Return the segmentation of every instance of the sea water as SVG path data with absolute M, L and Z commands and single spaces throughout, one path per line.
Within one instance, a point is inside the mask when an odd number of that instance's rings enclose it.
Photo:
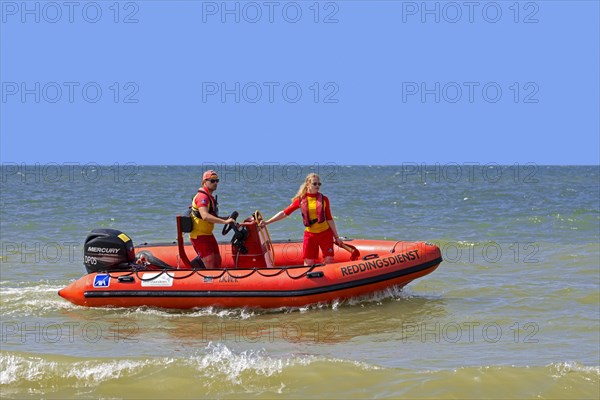
M 101 165 L 72 163 L 41 165 L 2 164 L 0 227 L 2 247 L 0 277 L 1 313 L 0 390 L 3 398 L 275 398 L 598 398 L 600 387 L 600 178 L 598 166 L 563 166 L 472 164 L 373 166 L 269 164 L 180 166 Z M 436 271 L 400 289 L 394 288 L 357 299 L 293 309 L 270 310 L 206 308 L 184 311 L 149 308 L 86 308 L 73 305 L 59 297 L 57 291 L 84 274 L 82 248 L 86 235 L 94 228 L 117 228 L 138 243 L 175 240 L 175 216 L 186 209 L 197 189 L 203 168 L 216 168 L 221 176 L 218 191 L 221 215 L 237 210 L 244 219 L 258 209 L 267 218 L 286 207 L 309 171 L 321 174 L 321 191 L 329 197 L 339 234 L 351 238 L 422 241 L 434 242 L 441 248 L 444 261 Z M 272 239 L 301 239 L 303 226 L 298 212 L 269 227 Z M 229 241 L 215 229 L 218 240 Z

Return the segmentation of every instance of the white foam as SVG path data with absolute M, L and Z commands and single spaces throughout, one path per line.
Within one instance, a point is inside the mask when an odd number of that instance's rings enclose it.
M 13 287 L 0 287 L 0 295 L 5 296 L 18 296 L 21 298 L 31 293 L 45 293 L 52 292 L 56 293 L 64 287 L 60 287 L 52 286 L 44 284 L 37 286 Z
M 0 364 L 1 368 L 0 375 L 0 385 L 9 384 L 21 380 L 34 381 L 42 379 L 49 371 L 55 371 L 57 368 L 57 363 L 44 361 L 43 359 L 33 357 L 28 359 L 10 354 L 7 355 L 3 354 L 0 357 Z
M 571 361 L 567 361 L 569 362 L 553 363 L 547 366 L 556 372 L 552 377 L 558 378 L 562 377 L 572 372 L 580 372 L 594 374 L 600 377 L 600 366 L 589 366 L 583 365 L 577 362 Z
M 376 292 L 353 298 L 352 298 L 347 301 L 349 305 L 355 305 L 365 303 L 378 303 L 385 300 L 390 299 L 406 299 L 412 297 L 405 292 L 404 289 L 398 286 L 387 288 L 381 291 Z
M 58 287 L 53 285 L 44 283 L 36 286 L 10 287 L 0 287 L 0 296 L 3 300 L 2 307 L 2 313 L 4 317 L 15 315 L 21 317 L 29 315 L 42 315 L 47 312 L 52 312 L 61 309 L 72 309 L 78 307 L 59 297 L 58 292 L 63 286 Z
M 211 343 L 206 346 L 204 354 L 191 357 L 189 361 L 199 372 L 211 378 L 219 378 L 224 376 L 233 383 L 240 384 L 242 375 L 248 373 L 269 377 L 282 372 L 287 368 L 297 366 L 306 366 L 316 362 L 329 362 L 350 364 L 363 370 L 379 370 L 381 367 L 358 361 L 353 361 L 306 354 L 285 356 L 287 358 L 278 358 L 270 356 L 263 350 L 245 350 L 241 352 L 235 352 L 222 343 Z
M 271 376 L 277 373 L 281 373 L 285 367 L 296 365 L 306 365 L 314 361 L 316 358 L 312 356 L 307 356 L 297 357 L 290 359 L 279 359 L 268 356 L 264 350 L 245 350 L 240 353 L 236 353 L 221 343 L 214 344 L 210 342 L 205 349 L 206 354 L 195 356 L 190 359 L 190 363 L 201 373 L 206 374 L 213 378 L 224 374 L 232 383 L 240 383 L 240 377 L 243 373 L 248 371 L 265 376 Z
M 32 382 L 44 380 L 50 377 L 75 378 L 86 386 L 93 385 L 112 379 L 117 379 L 125 375 L 131 374 L 147 365 L 155 365 L 158 360 L 128 360 L 100 361 L 62 362 L 49 361 L 38 357 L 24 357 L 10 354 L 6 355 L 2 354 L 0 358 L 0 364 L 2 368 L 0 372 L 0 384 L 8 384 L 20 381 L 28 381 Z M 168 365 L 174 361 L 170 359 L 161 359 L 157 362 L 162 365 Z
M 249 373 L 266 378 L 281 373 L 287 368 L 297 366 L 306 366 L 315 362 L 325 362 L 346 363 L 365 370 L 376 370 L 381 368 L 363 362 L 329 358 L 306 354 L 277 357 L 269 356 L 264 349 L 237 352 L 220 343 L 215 344 L 211 342 L 205 348 L 186 358 L 167 358 L 167 357 L 140 359 L 95 360 L 75 361 L 54 361 L 34 356 L 22 356 L 11 354 L 0 354 L 0 385 L 24 382 L 39 382 L 60 379 L 75 379 L 78 387 L 94 387 L 108 381 L 128 378 L 141 374 L 145 374 L 156 369 L 163 370 L 170 368 L 171 372 L 179 370 L 195 369 L 199 375 L 218 380 L 225 379 L 234 384 L 243 384 Z
M 125 375 L 129 375 L 147 365 L 153 364 L 151 360 L 138 361 L 128 360 L 118 360 L 98 363 L 97 361 L 89 362 L 81 362 L 73 364 L 73 367 L 67 372 L 66 377 L 73 377 L 83 381 L 87 384 L 95 384 L 109 380 L 117 379 Z M 163 359 L 160 364 L 169 365 L 172 361 L 172 359 Z
M 171 310 L 147 307 L 139 307 L 120 310 L 125 315 L 133 315 L 137 317 L 141 315 L 158 316 L 164 318 L 169 318 L 212 317 L 228 318 L 244 320 L 249 319 L 257 315 L 255 311 L 243 308 L 231 309 L 226 309 L 211 307 L 189 310 Z M 105 308 L 114 312 L 115 308 Z

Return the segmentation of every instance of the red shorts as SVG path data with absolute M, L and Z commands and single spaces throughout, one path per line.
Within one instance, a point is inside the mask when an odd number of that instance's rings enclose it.
M 333 233 L 331 229 L 328 229 L 317 234 L 304 231 L 303 254 L 303 258 L 314 260 L 318 258 L 320 248 L 324 257 L 333 256 L 334 254 L 333 243 L 334 245 L 333 237 Z
M 195 239 L 189 238 L 195 250 L 200 257 L 205 257 L 209 256 L 213 254 L 220 254 L 219 247 L 214 235 L 200 235 Z

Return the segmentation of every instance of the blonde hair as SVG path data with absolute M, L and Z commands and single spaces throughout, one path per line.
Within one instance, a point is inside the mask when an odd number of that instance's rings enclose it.
M 299 189 L 295 196 L 290 200 L 294 201 L 297 198 L 301 198 L 305 196 L 307 192 L 308 186 L 313 178 L 316 178 L 320 180 L 320 178 L 318 174 L 314 173 L 309 173 L 306 177 L 304 182 L 300 185 Z

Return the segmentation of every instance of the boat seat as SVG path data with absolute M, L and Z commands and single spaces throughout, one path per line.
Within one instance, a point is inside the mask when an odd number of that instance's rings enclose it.
M 187 213 L 184 215 L 178 216 L 177 223 L 180 225 L 182 234 L 183 233 L 188 233 L 192 232 L 193 228 L 193 221 L 191 217 Z

